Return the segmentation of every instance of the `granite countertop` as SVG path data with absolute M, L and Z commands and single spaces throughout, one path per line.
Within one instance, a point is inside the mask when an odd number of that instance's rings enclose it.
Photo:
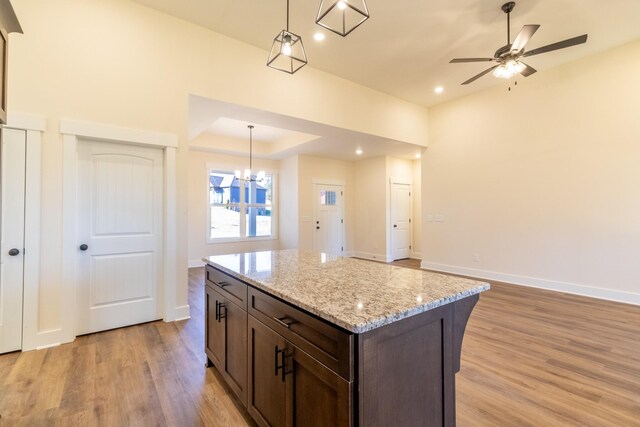
M 203 259 L 206 263 L 240 279 L 255 287 L 320 317 L 351 332 L 361 333 L 490 289 L 489 283 L 457 277 L 362 260 L 302 250 L 292 249 L 213 256 Z

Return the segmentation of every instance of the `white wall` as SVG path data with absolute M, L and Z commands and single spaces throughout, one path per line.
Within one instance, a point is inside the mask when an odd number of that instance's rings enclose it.
M 209 180 L 208 165 L 221 165 L 228 166 L 230 170 L 242 169 L 242 165 L 247 165 L 248 157 L 226 155 L 194 150 L 189 151 L 189 165 L 188 169 L 189 181 L 188 198 L 189 202 L 188 217 L 188 258 L 190 267 L 204 265 L 202 258 L 212 255 L 278 249 L 279 245 L 278 238 L 271 240 L 261 240 L 227 243 L 207 243 L 207 232 L 206 217 L 209 207 L 208 195 L 209 187 Z M 262 169 L 277 172 L 279 168 L 279 161 L 261 159 L 253 159 L 254 170 Z M 282 187 L 278 185 L 278 197 L 279 191 Z
M 387 211 L 389 186 L 386 174 L 386 157 L 378 157 L 377 158 L 362 160 L 355 163 L 355 226 L 354 231 L 355 255 L 359 257 L 374 259 L 382 261 L 386 261 L 386 253 L 388 220 Z
M 178 186 L 176 207 L 178 262 L 175 301 L 181 307 L 187 304 L 188 224 L 188 95 L 193 94 L 407 142 L 424 145 L 427 137 L 426 109 L 397 99 L 308 67 L 293 76 L 267 68 L 264 64 L 267 52 L 126 0 L 93 1 L 73 0 L 21 0 L 13 4 L 25 33 L 10 35 L 8 111 L 42 114 L 47 118 L 47 131 L 43 134 L 42 175 L 42 229 L 40 305 L 37 315 L 40 332 L 60 328 L 61 320 L 69 302 L 61 300 L 62 278 L 61 246 L 62 242 L 62 146 L 58 129 L 60 118 L 73 119 L 178 135 L 177 172 Z M 404 126 L 397 126 L 399 116 Z
M 640 269 L 638 259 L 640 244 L 640 119 L 640 41 L 554 69 L 542 71 L 526 79 L 509 93 L 506 84 L 429 109 L 429 148 L 423 157 L 422 168 L 423 202 L 423 267 L 631 302 L 640 304 Z M 434 214 L 444 215 L 444 222 L 428 222 L 427 217 Z M 474 263 L 473 254 L 478 254 L 480 260 Z
M 299 156 L 295 155 L 287 158 L 280 161 L 280 182 L 279 207 L 280 211 L 279 220 L 279 226 L 280 248 L 285 249 L 298 248 L 299 242 L 299 160 Z

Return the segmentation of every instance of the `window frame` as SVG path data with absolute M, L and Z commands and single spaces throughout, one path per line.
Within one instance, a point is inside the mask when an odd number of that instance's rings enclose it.
M 228 165 L 212 163 L 206 163 L 206 210 L 205 214 L 206 220 L 206 233 L 205 238 L 207 244 L 259 241 L 265 241 L 278 240 L 278 171 L 270 169 L 259 169 L 264 171 L 266 175 L 270 175 L 272 179 L 271 192 L 271 234 L 267 236 L 246 236 L 247 230 L 247 223 L 246 219 L 249 207 L 258 207 L 269 206 L 266 204 L 247 203 L 245 199 L 245 193 L 243 185 L 240 192 L 240 202 L 232 204 L 240 206 L 240 223 L 239 225 L 240 237 L 211 237 L 212 216 L 211 209 L 214 206 L 224 206 L 224 203 L 211 203 L 210 196 L 210 177 L 212 172 L 228 173 L 233 174 L 235 170 L 239 170 L 243 171 L 245 167 L 238 165 Z

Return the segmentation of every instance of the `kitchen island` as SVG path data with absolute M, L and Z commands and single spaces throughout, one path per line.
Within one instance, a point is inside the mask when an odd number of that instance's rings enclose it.
M 487 283 L 424 271 L 300 250 L 282 250 L 206 257 L 206 352 L 209 364 L 215 366 L 258 425 L 285 426 L 432 426 L 455 425 L 455 374 L 459 369 L 463 334 L 469 316 L 481 293 L 490 288 Z

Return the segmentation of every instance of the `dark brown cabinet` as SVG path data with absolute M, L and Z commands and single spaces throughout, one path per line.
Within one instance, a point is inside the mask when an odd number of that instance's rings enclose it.
M 205 350 L 210 361 L 223 376 L 232 390 L 242 402 L 246 404 L 247 364 L 247 313 L 245 309 L 239 306 L 207 284 L 205 288 L 206 320 L 206 331 Z
M 208 265 L 206 271 L 206 352 L 210 362 L 215 366 L 258 424 L 263 427 L 384 426 L 392 425 L 413 426 L 455 426 L 455 374 L 460 368 L 460 355 L 465 326 L 479 295 L 475 295 L 357 334 L 345 330 Z
M 249 378 L 247 407 L 250 414 L 261 426 L 285 427 L 302 426 L 352 426 L 351 411 L 352 393 L 350 383 L 271 329 L 250 315 L 248 323 L 249 333 Z

